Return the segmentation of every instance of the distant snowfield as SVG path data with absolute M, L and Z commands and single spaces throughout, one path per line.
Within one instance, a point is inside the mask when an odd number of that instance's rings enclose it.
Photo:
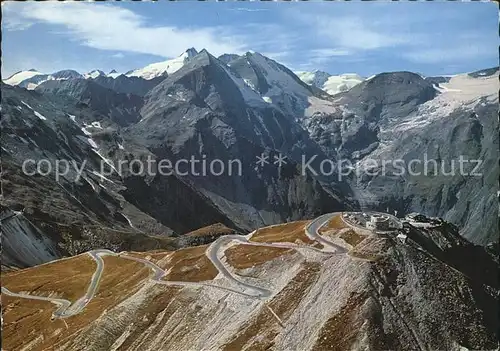
M 499 82 L 497 74 L 486 77 L 475 78 L 465 74 L 452 76 L 449 82 L 435 85 L 436 90 L 441 93 L 432 100 L 428 101 L 420 106 L 415 116 L 410 116 L 402 123 L 396 127 L 396 131 L 402 131 L 414 128 L 420 128 L 430 123 L 435 119 L 444 117 L 450 114 L 455 110 L 459 108 L 463 108 L 471 110 L 480 102 L 480 98 L 484 97 L 491 102 L 498 101 Z
M 436 90 L 440 92 L 434 99 L 430 100 L 419 106 L 419 110 L 408 116 L 396 124 L 392 124 L 385 129 L 380 129 L 380 134 L 381 142 L 378 148 L 368 157 L 358 162 L 356 166 L 366 170 L 371 159 L 383 159 L 383 155 L 390 154 L 392 145 L 388 140 L 404 135 L 414 129 L 419 130 L 440 119 L 447 118 L 457 109 L 463 109 L 471 111 L 485 98 L 491 102 L 498 101 L 498 95 L 499 85 L 498 74 L 486 77 L 473 78 L 466 74 L 452 76 L 449 82 L 435 85 Z
M 61 71 L 49 74 L 40 72 L 35 70 L 30 70 L 28 71 L 21 71 L 16 73 L 7 79 L 3 81 L 6 84 L 13 86 L 21 86 L 29 90 L 34 90 L 41 84 L 47 81 L 56 80 L 66 80 L 70 78 L 63 76 L 57 76 Z M 115 72 L 107 74 L 99 70 L 94 70 L 79 76 L 78 78 L 90 79 L 94 79 L 100 76 L 110 77 L 114 79 L 122 74 Z M 30 82 L 30 80 L 35 77 L 37 77 L 34 81 Z
M 37 71 L 29 70 L 31 71 L 24 71 L 18 72 L 13 75 L 3 82 L 9 85 L 17 85 L 21 83 L 23 81 L 38 75 L 42 75 L 44 74 Z
M 93 70 L 93 71 L 86 73 L 83 75 L 85 79 L 94 79 L 100 76 L 105 75 L 102 71 L 98 70 Z
M 3 82 L 9 85 L 15 86 L 19 85 L 29 90 L 34 90 L 41 84 L 47 81 L 56 80 L 65 80 L 69 78 L 64 77 L 60 77 L 56 78 L 51 74 L 42 73 L 37 71 L 29 70 L 31 71 L 22 71 L 15 74 Z M 25 82 L 30 79 L 34 77 L 38 78 L 33 82 Z
M 338 75 L 331 75 L 325 72 L 319 71 L 307 72 L 303 71 L 295 72 L 295 73 L 302 81 L 309 85 L 315 86 L 323 90 L 329 94 L 332 95 L 348 90 L 360 83 L 364 81 L 365 79 L 359 75 L 354 73 L 349 73 Z
M 324 84 L 322 89 L 331 95 L 337 94 L 337 93 L 349 90 L 353 87 L 360 83 L 364 81 L 364 78 L 356 74 L 344 74 L 342 75 L 329 77 L 325 84 Z
M 476 99 L 480 96 L 486 96 L 489 98 L 498 99 L 498 94 L 499 84 L 498 75 L 496 74 L 486 77 L 480 77 L 476 78 L 472 77 L 467 74 L 462 74 L 451 77 L 450 82 L 438 84 L 444 89 L 443 93 L 448 93 L 445 95 L 452 99 L 463 101 L 468 101 Z

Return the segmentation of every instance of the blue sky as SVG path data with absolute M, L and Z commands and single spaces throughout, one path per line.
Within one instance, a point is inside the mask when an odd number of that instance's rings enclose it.
M 126 71 L 177 56 L 189 47 L 204 48 L 216 56 L 225 53 L 243 53 L 250 50 L 260 52 L 286 65 L 293 70 L 323 70 L 332 74 L 357 73 L 366 76 L 386 71 L 409 70 L 427 75 L 450 74 L 471 71 L 498 65 L 498 9 L 496 4 L 483 2 L 288 2 L 116 2 L 112 3 L 74 2 L 2 2 L 3 22 L 2 61 L 2 74 L 4 78 L 17 71 L 33 68 L 48 73 L 63 69 L 75 69 L 83 73 L 94 69 Z

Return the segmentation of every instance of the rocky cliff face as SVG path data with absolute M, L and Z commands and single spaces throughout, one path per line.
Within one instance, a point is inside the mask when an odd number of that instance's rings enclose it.
M 486 70 L 483 74 L 459 75 L 437 83 L 408 72 L 387 73 L 376 76 L 335 97 L 335 104 L 339 107 L 336 113 L 326 112 L 314 115 L 303 122 L 313 138 L 331 158 L 348 161 L 352 168 L 348 177 L 350 184 L 361 207 L 396 210 L 401 214 L 415 211 L 443 217 L 463 228 L 462 234 L 474 242 L 483 244 L 496 241 L 498 237 L 497 224 L 496 190 L 499 174 L 497 165 L 498 153 L 498 121 L 497 116 L 498 94 L 498 71 Z M 462 170 L 460 163 L 462 158 L 464 165 Z M 398 170 L 404 164 L 404 172 Z
M 327 210 L 346 206 L 326 192 L 314 177 L 304 177 L 296 163 L 301 159 L 300 154 L 321 152 L 309 138 L 306 132 L 288 118 L 278 109 L 268 104 L 239 78 L 231 75 L 225 66 L 207 52 L 202 52 L 182 68 L 168 77 L 146 95 L 141 121 L 128 129 L 128 133 L 160 158 L 177 159 L 205 159 L 209 162 L 215 159 L 224 160 L 228 165 L 231 160 L 237 160 L 242 170 L 234 168 L 234 174 L 215 175 L 210 173 L 203 176 L 188 174 L 185 178 L 209 198 L 240 227 L 250 229 L 262 225 L 313 216 Z M 256 167 L 256 157 L 266 153 L 271 160 L 281 152 L 287 157 L 287 164 L 275 169 Z
M 319 229 L 323 236 L 347 250 L 341 254 L 318 252 L 304 247 L 322 247 L 304 235 L 304 221 L 260 229 L 250 236 L 250 243 L 300 243 L 302 249 L 242 245 L 237 242 L 226 244 L 216 252 L 229 273 L 249 285 L 267 289 L 271 294 L 263 299 L 247 297 L 240 292 L 252 293 L 251 289 L 234 283 L 223 273 L 214 267 L 205 254 L 211 249 L 204 246 L 171 252 L 132 253 L 167 270 L 165 280 L 190 282 L 188 286 L 166 286 L 154 283 L 144 264 L 117 257 L 104 257 L 104 272 L 97 295 L 80 314 L 66 319 L 48 322 L 53 306 L 47 302 L 3 296 L 4 328 L 4 348 L 9 349 L 41 350 L 45 348 L 77 350 L 84 346 L 86 350 L 119 349 L 136 350 L 183 349 L 230 350 L 358 350 L 363 349 L 386 350 L 435 350 L 494 349 L 498 347 L 498 261 L 495 253 L 470 243 L 460 236 L 456 227 L 446 222 L 425 229 L 406 224 L 399 234 L 407 237 L 400 240 L 396 233 L 382 235 L 347 227 L 338 216 Z M 12 291 L 25 291 L 42 296 L 76 297 L 81 295 L 94 270 L 89 257 L 84 255 L 3 276 L 3 286 Z M 70 276 L 71 284 L 60 285 L 57 281 L 47 279 L 51 272 L 60 272 L 61 277 Z M 81 269 L 76 273 L 74 265 Z
M 200 193 L 174 176 L 153 178 L 135 177 L 126 170 L 120 174 L 111 170 L 109 165 L 126 157 L 138 158 L 150 154 L 147 150 L 132 143 L 127 144 L 120 135 L 118 126 L 109 118 L 74 100 L 44 95 L 19 88 L 2 86 L 2 118 L 0 122 L 2 130 L 2 203 L 7 209 L 22 211 L 33 227 L 30 231 L 40 236 L 33 244 L 48 242 L 46 250 L 54 253 L 55 257 L 62 255 L 75 254 L 97 247 L 112 247 L 118 249 L 172 248 L 176 246 L 168 236 L 183 233 L 217 221 L 234 227 L 233 223 Z M 12 224 L 9 231 L 4 233 L 12 245 L 4 248 L 3 257 L 15 257 L 19 267 L 25 267 L 33 264 L 29 255 L 20 255 L 17 249 L 10 251 L 9 247 L 17 247 L 13 241 L 20 240 L 19 245 L 25 245 L 23 226 Z M 57 160 L 66 160 L 69 164 L 59 164 L 60 177 L 56 177 Z M 35 171 L 38 164 L 41 172 Z
M 380 203 L 381 209 L 386 205 L 402 210 L 410 209 L 443 217 L 463 228 L 462 234 L 474 242 L 483 244 L 496 241 L 497 231 L 489 229 L 498 227 L 495 188 L 498 182 L 499 172 L 496 165 L 498 157 L 497 108 L 498 100 L 497 91 L 498 81 L 496 77 L 478 79 L 461 76 L 453 78 L 439 95 L 423 104 L 401 121 L 382 126 L 379 134 L 381 142 L 376 150 L 367 157 L 378 160 L 391 159 L 402 159 L 409 163 L 411 159 L 420 159 L 422 163 L 414 166 L 414 174 L 407 174 L 402 177 L 395 177 L 390 170 L 386 176 L 370 176 L 364 175 L 356 180 L 362 193 Z M 462 169 L 459 163 L 464 160 Z
M 138 121 L 138 113 L 143 103 L 141 97 L 136 95 L 120 93 L 110 89 L 108 89 L 92 80 L 78 79 L 58 81 L 48 81 L 43 83 L 36 88 L 37 91 L 48 96 L 55 95 L 64 98 L 71 98 L 88 107 L 99 114 L 107 117 L 117 124 L 123 126 L 129 125 Z
M 15 267 L 34 266 L 63 257 L 66 253 L 59 248 L 57 240 L 52 240 L 34 225 L 19 211 L 13 211 L 3 207 L 0 216 L 2 227 L 2 270 Z
M 150 90 L 164 79 L 164 77 L 158 77 L 148 80 L 138 77 L 130 77 L 123 75 L 119 75 L 115 78 L 107 76 L 99 76 L 93 79 L 93 83 L 94 82 L 106 88 L 110 89 L 119 93 L 130 94 L 141 96 L 143 96 Z

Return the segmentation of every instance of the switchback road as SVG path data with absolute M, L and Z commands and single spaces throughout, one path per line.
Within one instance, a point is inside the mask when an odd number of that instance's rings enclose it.
M 246 235 L 228 235 L 220 237 L 209 246 L 205 253 L 211 262 L 224 278 L 236 286 L 232 288 L 218 285 L 213 283 L 201 282 L 168 281 L 162 279 L 167 274 L 165 270 L 148 260 L 104 249 L 93 250 L 87 253 L 95 261 L 97 266 L 85 295 L 73 303 L 65 299 L 38 296 L 29 294 L 13 292 L 2 286 L 2 293 L 14 297 L 46 301 L 56 304 L 58 308 L 53 312 L 52 319 L 58 319 L 67 318 L 82 312 L 97 292 L 104 268 L 103 256 L 114 256 L 142 263 L 153 271 L 152 281 L 158 284 L 173 286 L 191 286 L 198 287 L 202 286 L 216 288 L 248 297 L 258 299 L 264 299 L 274 294 L 270 290 L 247 283 L 230 271 L 225 263 L 221 260 L 228 245 L 234 242 L 245 245 L 301 250 L 306 249 L 330 255 L 340 255 L 345 254 L 349 251 L 344 247 L 339 245 L 324 237 L 319 233 L 319 229 L 329 222 L 334 216 L 341 215 L 340 211 L 323 215 L 311 221 L 305 228 L 305 233 L 307 237 L 323 245 L 322 249 L 309 246 L 283 242 L 273 243 L 255 242 L 250 240 L 253 233 Z

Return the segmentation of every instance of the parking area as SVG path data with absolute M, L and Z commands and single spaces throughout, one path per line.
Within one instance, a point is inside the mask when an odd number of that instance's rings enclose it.
M 370 231 L 378 233 L 390 233 L 395 231 L 400 228 L 402 225 L 400 220 L 394 216 L 386 213 L 376 212 L 371 211 L 369 212 L 346 212 L 342 214 L 342 218 L 344 222 L 351 226 Z

